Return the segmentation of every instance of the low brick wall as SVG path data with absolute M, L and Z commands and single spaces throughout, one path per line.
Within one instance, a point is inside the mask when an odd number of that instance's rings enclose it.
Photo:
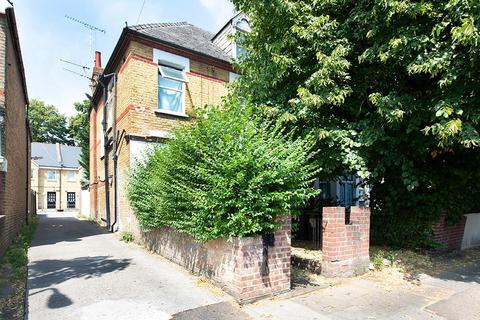
M 460 250 L 462 245 L 462 241 L 464 233 L 465 227 L 466 218 L 462 217 L 461 221 L 454 225 L 448 225 L 445 220 L 446 220 L 446 213 L 442 212 L 439 219 L 437 223 L 432 226 L 433 234 L 433 240 L 437 241 L 445 246 L 445 250 L 451 251 L 454 250 Z
M 282 226 L 274 233 L 274 245 L 268 247 L 268 273 L 263 276 L 261 271 L 264 260 L 264 248 L 262 237 L 237 238 L 230 241 L 222 238 L 204 243 L 197 242 L 191 237 L 168 227 L 164 227 L 157 230 L 142 233 L 143 241 L 147 248 L 186 268 L 194 274 L 206 276 L 233 296 L 240 302 L 244 303 L 253 301 L 260 298 L 281 293 L 290 290 L 291 228 L 291 221 L 289 217 L 282 220 Z
M 323 207 L 322 257 L 322 274 L 328 277 L 360 275 L 368 271 L 369 265 L 369 245 L 370 223 L 370 212 L 369 208 L 363 207 L 351 207 L 350 218 L 350 224 L 346 224 L 345 213 L 345 208 L 341 207 Z

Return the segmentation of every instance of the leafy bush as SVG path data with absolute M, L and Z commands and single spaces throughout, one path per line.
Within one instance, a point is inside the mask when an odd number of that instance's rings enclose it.
M 276 228 L 276 218 L 281 215 L 292 214 L 310 197 L 317 192 L 311 188 L 312 180 L 316 170 L 309 162 L 311 149 L 305 140 L 292 140 L 282 132 L 277 130 L 267 130 L 266 127 L 252 119 L 250 107 L 239 108 L 234 101 L 227 102 L 223 111 L 211 106 L 199 111 L 197 122 L 174 131 L 174 139 L 152 151 L 144 162 L 139 164 L 133 171 L 128 186 L 128 198 L 143 229 L 151 229 L 166 225 L 187 233 L 202 241 L 225 237 L 249 236 L 272 231 Z
M 252 32 L 236 36 L 248 53 L 235 62 L 242 76 L 233 83 L 234 95 L 248 102 L 259 104 L 255 112 L 265 119 L 281 119 L 282 125 L 300 136 L 310 134 L 316 137 L 317 162 L 322 168 L 322 180 L 346 172 L 357 172 L 372 189 L 372 234 L 378 241 L 399 247 L 420 248 L 431 246 L 431 225 L 436 222 L 441 208 L 448 211 L 447 219 L 453 223 L 465 214 L 480 208 L 480 151 L 480 18 L 479 1 L 407 1 L 385 0 L 381 1 L 231 0 L 237 9 L 249 16 Z
M 127 231 L 122 231 L 120 234 L 120 240 L 127 243 L 134 241 L 134 237 L 132 233 Z

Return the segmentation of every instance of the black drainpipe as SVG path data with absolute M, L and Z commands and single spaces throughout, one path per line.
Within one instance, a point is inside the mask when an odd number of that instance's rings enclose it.
M 103 118 L 102 123 L 104 139 L 104 171 L 105 175 L 104 179 L 105 191 L 105 208 L 106 218 L 105 220 L 107 229 L 110 230 L 110 190 L 108 168 L 108 134 L 107 129 L 108 131 L 107 124 L 107 103 L 106 105 L 107 97 L 107 87 L 103 81 L 110 77 L 116 75 L 113 73 L 105 75 L 102 75 L 98 82 L 102 85 L 103 91 Z
M 114 92 L 113 117 L 112 122 L 113 122 L 112 126 L 113 136 L 112 141 L 113 139 L 113 153 L 112 157 L 114 169 L 113 175 L 114 175 L 113 179 L 114 185 L 114 221 L 111 227 L 111 232 L 116 232 L 115 228 L 118 222 L 118 213 L 119 209 L 118 204 L 118 166 L 117 143 L 117 132 L 116 123 L 117 89 L 116 77 L 115 74 L 113 78 L 114 84 L 113 83 Z

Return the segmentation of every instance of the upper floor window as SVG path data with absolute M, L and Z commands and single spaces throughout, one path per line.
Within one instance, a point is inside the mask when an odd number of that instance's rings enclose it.
M 186 76 L 184 71 L 172 67 L 160 65 L 159 67 L 158 86 L 158 107 L 160 111 L 173 114 L 184 115 L 185 113 L 185 108 L 184 95 L 185 97 Z
M 108 85 L 107 88 L 107 99 L 105 107 L 107 108 L 107 129 L 111 128 L 113 124 L 113 118 L 115 103 L 115 94 L 114 90 L 117 88 L 114 88 L 114 79 L 110 80 Z
M 47 171 L 47 179 L 53 181 L 57 179 L 57 172 L 52 170 L 48 170 L 50 171 Z
M 236 47 L 236 58 L 239 58 L 244 55 L 248 52 L 245 48 L 237 44 Z
M 242 45 L 243 40 L 246 34 L 252 31 L 251 30 L 250 24 L 247 18 L 245 17 L 244 17 L 239 20 L 236 21 L 235 26 L 237 33 L 237 37 L 236 41 L 235 46 L 234 58 L 240 58 L 244 55 L 248 53 L 247 49 L 245 49 Z
M 67 174 L 67 181 L 70 182 L 75 182 L 76 180 L 76 175 L 74 171 L 68 171 Z

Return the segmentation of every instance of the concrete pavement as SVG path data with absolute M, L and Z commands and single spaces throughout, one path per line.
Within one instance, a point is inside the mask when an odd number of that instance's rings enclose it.
M 343 320 L 364 319 L 404 319 L 437 320 L 480 320 L 480 262 L 469 266 L 434 276 L 423 274 L 419 275 L 418 284 L 410 283 L 397 278 L 393 280 L 373 277 L 368 275 L 364 277 L 347 279 L 342 280 L 340 284 L 288 299 L 279 299 L 265 300 L 242 308 L 254 319 L 272 320 L 289 320 L 293 319 L 314 320 L 339 319 Z
M 194 316 L 202 312 L 219 313 L 229 312 L 232 316 L 243 315 L 240 310 L 228 302 L 231 298 L 218 290 L 213 290 L 204 285 L 200 285 L 198 279 L 172 263 L 156 255 L 151 254 L 140 248 L 120 242 L 116 235 L 107 233 L 90 222 L 76 219 L 73 214 L 65 213 L 40 214 L 39 225 L 29 253 L 28 300 L 28 318 L 32 320 L 39 319 L 89 319 L 130 319 L 170 319 L 172 315 L 179 319 L 202 319 Z

